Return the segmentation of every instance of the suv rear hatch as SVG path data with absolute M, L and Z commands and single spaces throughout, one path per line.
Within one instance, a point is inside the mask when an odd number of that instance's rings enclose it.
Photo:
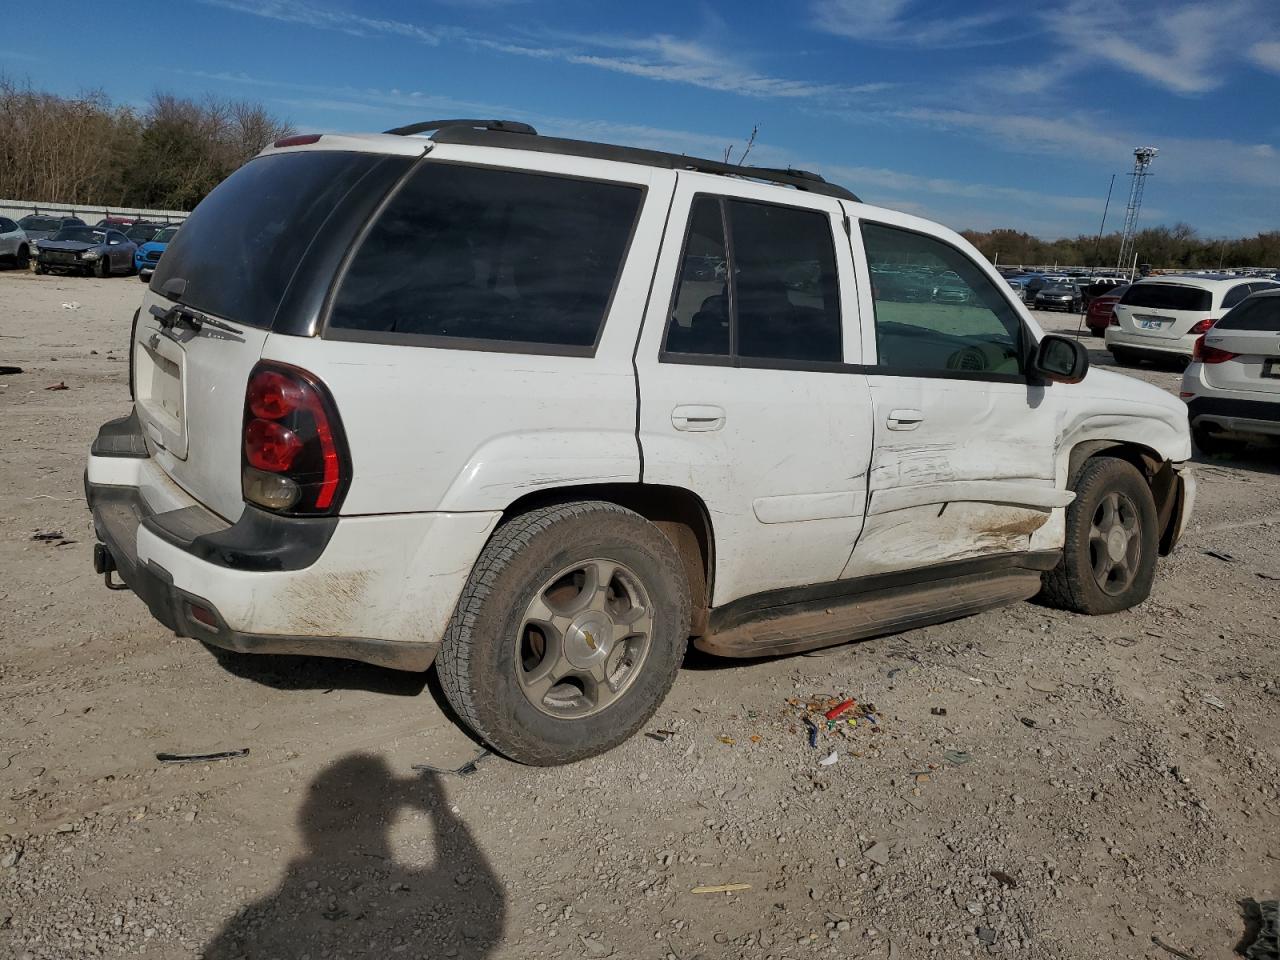
M 1184 335 L 1198 322 L 1212 316 L 1213 296 L 1211 291 L 1195 286 L 1173 283 L 1151 283 L 1141 282 L 1129 287 L 1114 308 L 1114 315 L 1123 331 L 1164 339 L 1176 339 Z
M 1203 376 L 1208 385 L 1219 389 L 1249 391 L 1267 395 L 1257 399 L 1273 399 L 1280 403 L 1280 295 L 1251 296 L 1231 310 L 1206 333 L 1204 341 L 1206 347 L 1232 354 L 1230 358 L 1204 363 Z
M 359 225 L 351 216 L 336 224 L 337 212 L 356 193 L 374 191 L 377 195 L 361 198 L 358 206 L 372 208 L 386 191 L 386 177 L 369 174 L 391 162 L 401 171 L 408 161 L 375 153 L 308 149 L 265 154 L 249 162 L 216 188 L 189 217 L 158 264 L 137 317 L 132 346 L 136 410 L 157 464 L 195 499 L 230 522 L 242 513 L 241 470 L 243 406 L 247 380 L 284 305 L 299 302 L 289 291 L 318 247 L 345 250 Z M 309 278 L 303 308 L 316 312 L 328 286 Z M 335 231 L 346 234 L 337 238 L 325 236 Z

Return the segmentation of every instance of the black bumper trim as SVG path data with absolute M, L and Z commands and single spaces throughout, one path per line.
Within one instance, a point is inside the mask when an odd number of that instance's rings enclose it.
M 91 447 L 91 455 L 101 457 L 147 458 L 149 454 L 135 408 L 125 417 L 110 421 L 102 425 Z
M 1195 397 L 1187 402 L 1189 419 L 1193 423 L 1202 416 L 1247 419 L 1268 422 L 1280 422 L 1280 397 L 1276 402 L 1256 401 L 1219 397 Z

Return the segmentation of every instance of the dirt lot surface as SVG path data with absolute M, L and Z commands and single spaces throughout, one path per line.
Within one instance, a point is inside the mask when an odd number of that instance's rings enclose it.
M 414 764 L 456 768 L 478 750 L 442 710 L 433 679 L 330 661 L 215 656 L 193 641 L 172 638 L 129 592 L 108 592 L 90 569 L 93 536 L 80 485 L 87 448 L 100 422 L 127 412 L 125 341 L 142 288 L 136 279 L 60 279 L 0 271 L 0 360 L 26 371 L 0 379 L 0 958 L 153 957 L 705 958 L 1229 957 L 1244 931 L 1238 900 L 1280 896 L 1280 472 L 1274 452 L 1203 463 L 1198 511 L 1183 546 L 1160 566 L 1153 598 L 1132 612 L 1093 620 L 1022 604 L 962 621 L 804 656 L 743 664 L 691 657 L 651 728 L 675 733 L 639 737 L 605 757 L 562 769 L 527 769 L 490 756 L 469 776 L 423 773 Z M 810 749 L 799 702 L 849 696 L 874 706 L 875 720 L 837 726 Z M 248 757 L 210 764 L 162 765 L 157 751 L 206 752 L 245 747 Z M 1176 391 L 1178 375 L 1144 368 L 1138 375 Z M 694 893 L 718 884 L 750 884 L 737 892 Z

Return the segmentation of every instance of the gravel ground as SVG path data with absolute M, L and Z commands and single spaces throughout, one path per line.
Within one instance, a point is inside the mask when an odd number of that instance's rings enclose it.
M 61 279 L 0 271 L 0 361 L 25 368 L 0 384 L 0 956 L 20 958 L 155 957 L 706 958 L 1229 957 L 1244 931 L 1238 900 L 1280 896 L 1280 676 L 1275 657 L 1280 635 L 1280 471 L 1274 451 L 1203 463 L 1198 512 L 1180 550 L 1160 565 L 1153 598 L 1132 612 L 1090 620 L 1024 603 L 957 622 L 783 660 L 725 664 L 692 653 L 651 729 L 607 756 L 563 769 L 527 769 L 490 756 L 469 776 L 417 772 L 415 763 L 453 769 L 478 751 L 446 713 L 433 679 L 331 661 L 215 655 L 166 633 L 129 592 L 108 593 L 90 570 L 92 531 L 80 488 L 86 448 L 101 421 L 126 412 L 126 339 L 141 287 L 135 279 Z M 809 748 L 804 702 L 857 697 L 859 725 L 840 724 Z M 249 756 L 216 764 L 160 765 L 155 753 L 247 748 Z M 1175 391 L 1178 375 L 1144 368 L 1137 375 Z M 1074 317 L 1042 318 L 1049 329 L 1074 328 Z M 749 884 L 733 892 L 693 892 L 720 884 Z

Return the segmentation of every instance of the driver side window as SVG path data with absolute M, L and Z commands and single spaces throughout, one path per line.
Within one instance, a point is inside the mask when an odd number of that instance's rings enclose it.
M 901 228 L 866 222 L 861 227 L 871 277 L 879 367 L 904 371 L 1015 376 L 1022 374 L 1022 322 L 1012 305 L 990 279 L 967 255 L 937 239 Z

